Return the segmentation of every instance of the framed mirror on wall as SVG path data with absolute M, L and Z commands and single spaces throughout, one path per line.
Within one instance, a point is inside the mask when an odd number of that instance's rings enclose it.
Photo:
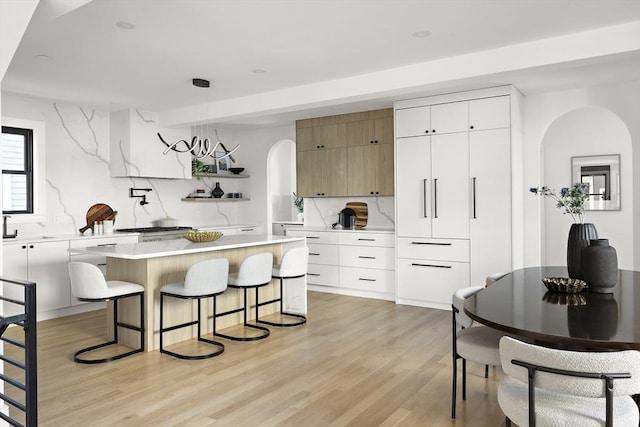
M 620 210 L 621 203 L 620 196 L 620 154 L 614 154 L 612 155 L 580 156 L 571 158 L 572 174 L 572 182 L 580 182 L 588 185 L 589 198 L 585 203 L 585 210 Z

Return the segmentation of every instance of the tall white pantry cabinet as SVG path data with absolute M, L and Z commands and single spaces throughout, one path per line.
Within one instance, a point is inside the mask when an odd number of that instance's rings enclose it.
M 445 309 L 450 309 L 452 295 L 456 290 L 469 286 L 484 284 L 486 276 L 493 273 L 511 271 L 513 264 L 513 199 L 512 185 L 513 143 L 519 140 L 518 102 L 521 96 L 511 86 L 395 102 L 395 180 L 397 271 L 397 289 L 396 298 L 398 303 Z

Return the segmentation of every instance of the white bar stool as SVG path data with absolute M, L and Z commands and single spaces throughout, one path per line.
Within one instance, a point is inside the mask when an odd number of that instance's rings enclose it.
M 306 316 L 299 314 L 284 312 L 282 307 L 283 291 L 283 280 L 301 278 L 307 274 L 309 254 L 309 247 L 299 247 L 288 250 L 283 256 L 280 265 L 275 265 L 272 269 L 272 278 L 279 279 L 280 285 L 280 294 L 279 298 L 259 303 L 258 288 L 256 288 L 256 301 L 257 307 L 279 302 L 280 310 L 280 315 L 298 319 L 292 322 L 287 322 L 281 323 L 263 320 L 259 319 L 256 313 L 256 322 L 278 327 L 289 327 L 298 326 L 306 323 Z
M 84 262 L 69 262 L 68 267 L 72 293 L 78 300 L 90 302 L 113 301 L 113 329 L 114 339 L 110 341 L 79 350 L 74 355 L 74 362 L 85 364 L 97 364 L 112 361 L 144 351 L 145 334 L 144 325 L 144 287 L 138 284 L 122 281 L 106 281 L 102 271 L 95 265 Z M 79 355 L 112 345 L 118 344 L 118 327 L 138 331 L 140 335 L 140 347 L 136 349 L 110 357 L 99 359 L 81 359 Z M 140 327 L 118 321 L 118 302 L 121 298 L 138 296 L 140 300 Z
M 219 336 L 228 339 L 238 341 L 254 341 L 267 338 L 270 334 L 269 328 L 259 326 L 247 323 L 247 313 L 250 308 L 248 304 L 247 291 L 251 288 L 255 288 L 257 293 L 257 288 L 268 285 L 271 281 L 271 275 L 273 264 L 273 255 L 270 253 L 260 253 L 245 258 L 241 264 L 237 274 L 230 274 L 228 278 L 228 287 L 242 289 L 244 294 L 243 307 L 221 313 L 216 314 L 215 299 L 214 300 L 214 326 L 213 330 L 214 336 Z M 260 330 L 260 334 L 256 336 L 246 337 L 235 336 L 216 332 L 216 318 L 240 312 L 243 312 L 244 319 L 243 323 L 244 327 Z M 258 307 L 256 304 L 256 320 L 258 316 Z
M 199 360 L 214 357 L 224 352 L 224 344 L 201 337 L 201 299 L 214 297 L 214 320 L 215 318 L 215 297 L 226 291 L 229 266 L 227 258 L 218 258 L 198 262 L 192 265 L 187 271 L 184 282 L 167 284 L 160 289 L 160 352 L 182 359 L 193 360 Z M 215 351 L 200 355 L 188 355 L 164 349 L 163 333 L 197 324 L 197 340 L 218 347 Z M 197 320 L 187 322 L 164 328 L 164 297 L 170 297 L 180 299 L 197 299 Z

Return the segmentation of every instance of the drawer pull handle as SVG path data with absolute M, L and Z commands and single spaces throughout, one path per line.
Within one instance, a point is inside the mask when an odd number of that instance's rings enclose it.
M 376 257 L 368 256 L 358 256 L 358 258 L 365 259 L 376 259 Z
M 321 254 L 319 253 L 309 253 L 309 255 L 318 256 Z
M 308 276 L 320 276 L 320 274 L 314 273 L 307 273 Z
M 118 244 L 116 243 L 109 243 L 107 244 L 99 244 L 96 246 L 100 247 L 115 246 Z
M 105 263 L 99 263 L 96 265 L 100 267 L 101 266 L 107 266 L 107 264 Z
M 365 238 L 360 238 L 357 240 L 362 241 L 374 241 L 377 239 Z
M 376 279 L 360 278 L 357 280 L 364 281 L 375 282 L 376 280 Z
M 306 235 L 307 239 L 320 239 L 320 237 L 318 236 L 307 236 Z
M 415 263 L 410 264 L 413 266 L 427 267 L 442 268 L 452 268 L 452 266 L 440 265 L 425 264 Z
M 254 229 L 252 228 L 248 228 L 246 229 L 242 229 L 239 231 L 245 232 L 254 231 Z
M 453 244 L 449 243 L 443 243 L 425 242 L 411 242 L 411 244 L 420 245 L 426 245 L 445 246 L 450 246 Z

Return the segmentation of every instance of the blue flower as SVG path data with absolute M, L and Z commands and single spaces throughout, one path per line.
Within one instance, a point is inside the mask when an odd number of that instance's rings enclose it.
M 561 197 L 565 197 L 567 194 L 569 190 L 569 188 L 567 187 L 562 187 L 560 191 Z
M 534 187 L 531 187 L 529 191 L 535 194 L 539 193 L 538 192 L 538 188 Z

